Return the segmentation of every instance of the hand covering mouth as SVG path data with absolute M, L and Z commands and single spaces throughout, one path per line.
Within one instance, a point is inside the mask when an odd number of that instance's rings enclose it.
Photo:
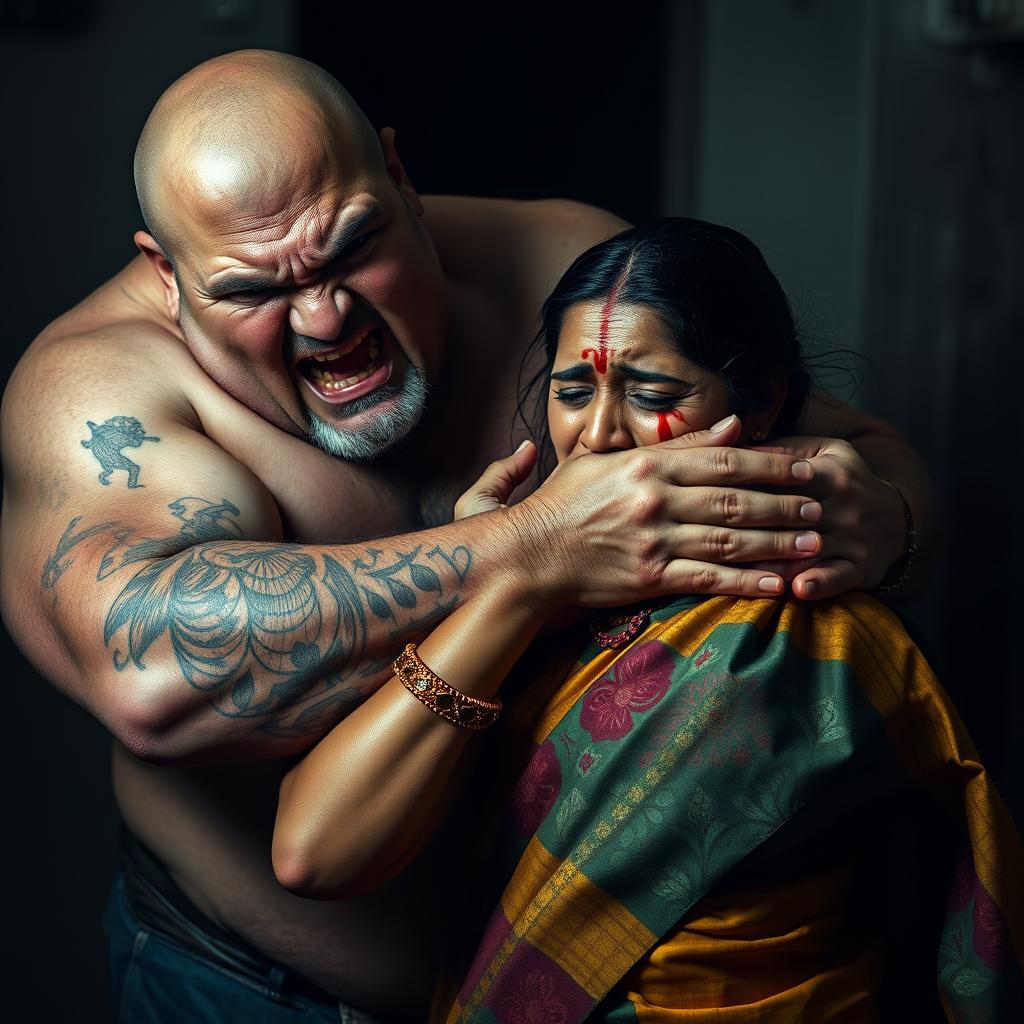
M 298 373 L 317 391 L 326 397 L 359 384 L 375 374 L 381 367 L 382 334 L 377 327 L 370 325 L 361 329 L 349 338 L 333 347 L 320 350 L 314 355 L 300 359 L 297 364 Z

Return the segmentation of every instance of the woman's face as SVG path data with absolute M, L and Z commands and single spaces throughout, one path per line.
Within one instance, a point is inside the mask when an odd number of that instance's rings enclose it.
M 703 369 L 679 354 L 657 314 L 647 307 L 596 300 L 571 306 L 564 319 L 551 375 L 548 403 L 548 427 L 559 464 L 585 454 L 629 449 L 654 444 L 692 431 L 707 428 L 732 412 L 726 387 L 715 373 Z

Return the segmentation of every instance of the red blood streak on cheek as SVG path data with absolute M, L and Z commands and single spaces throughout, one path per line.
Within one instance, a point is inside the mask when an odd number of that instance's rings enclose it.
M 593 357 L 595 369 L 599 374 L 603 374 L 607 371 L 608 359 L 607 341 L 609 332 L 610 316 L 616 300 L 621 284 L 617 282 L 609 294 L 601 310 L 600 316 L 598 345 L 597 349 L 584 349 L 580 355 L 585 361 L 589 356 Z
M 657 413 L 657 425 L 659 442 L 673 439 L 674 436 L 670 420 L 675 419 L 682 423 L 686 424 L 687 422 L 683 414 L 677 410 L 673 410 L 666 412 L 661 412 Z

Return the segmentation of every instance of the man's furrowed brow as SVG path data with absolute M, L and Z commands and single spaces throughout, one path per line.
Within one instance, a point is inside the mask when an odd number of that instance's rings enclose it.
M 203 290 L 208 297 L 218 298 L 228 294 L 234 294 L 255 293 L 275 288 L 280 286 L 275 277 L 269 275 L 237 274 L 232 274 L 219 279 L 214 283 L 207 285 Z
M 230 294 L 255 293 L 281 287 L 281 283 L 274 275 L 240 271 L 229 272 L 206 286 L 203 290 L 208 297 L 217 298 Z M 353 243 L 380 214 L 380 207 L 375 204 L 364 209 L 343 224 L 332 240 L 329 247 L 324 254 L 322 265 L 327 265 L 343 257 L 347 248 Z
M 345 251 L 352 243 L 381 213 L 380 206 L 375 203 L 361 211 L 343 224 L 334 237 L 325 254 L 324 262 L 329 263 L 343 256 Z

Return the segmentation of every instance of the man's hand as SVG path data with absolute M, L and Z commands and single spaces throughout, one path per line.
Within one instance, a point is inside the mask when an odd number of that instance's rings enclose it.
M 525 546 L 536 553 L 528 566 L 529 578 L 522 581 L 543 604 L 559 605 L 611 606 L 671 593 L 726 594 L 755 597 L 782 594 L 785 585 L 778 572 L 743 566 L 763 561 L 804 560 L 821 552 L 821 537 L 810 528 L 821 515 L 821 505 L 811 497 L 761 491 L 755 488 L 806 488 L 815 471 L 801 456 L 733 448 L 742 427 L 734 415 L 705 431 L 693 432 L 660 444 L 623 452 L 584 456 L 564 462 L 538 490 L 508 511 L 509 521 L 525 535 Z
M 814 468 L 813 482 L 801 488 L 819 500 L 823 509 L 819 529 L 823 538 L 822 550 L 810 564 L 770 561 L 759 563 L 759 568 L 776 572 L 790 580 L 793 594 L 800 599 L 824 599 L 853 590 L 867 590 L 877 585 L 904 552 L 906 543 L 905 515 L 900 498 L 894 490 L 875 475 L 853 447 L 846 441 L 827 438 L 793 437 L 780 440 L 777 445 L 756 449 L 762 452 L 806 459 Z

